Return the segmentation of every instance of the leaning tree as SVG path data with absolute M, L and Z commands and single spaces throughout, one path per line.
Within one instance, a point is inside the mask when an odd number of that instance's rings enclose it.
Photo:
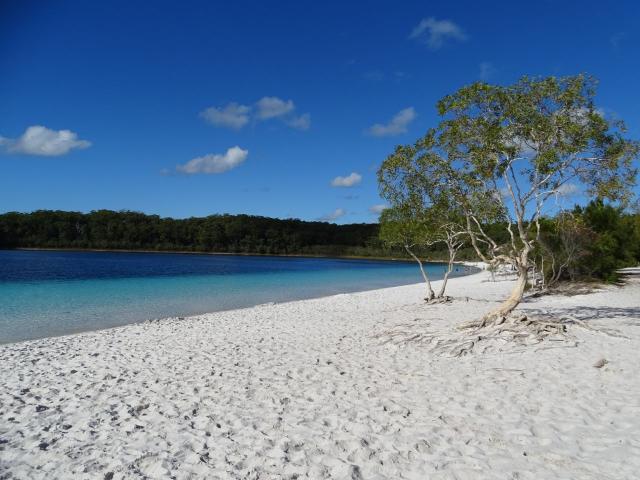
M 637 174 L 632 165 L 640 150 L 638 143 L 624 138 L 625 129 L 622 122 L 609 120 L 594 104 L 595 82 L 592 78 L 579 75 L 570 77 L 534 79 L 524 77 L 513 85 L 503 86 L 476 83 L 442 99 L 438 104 L 439 114 L 443 117 L 435 135 L 434 148 L 447 161 L 438 172 L 439 179 L 450 186 L 451 199 L 464 213 L 467 233 L 478 256 L 490 265 L 509 264 L 516 268 L 518 279 L 508 299 L 474 326 L 502 323 L 517 306 L 523 297 L 532 263 L 532 252 L 540 240 L 540 219 L 552 209 L 550 200 L 568 188 L 577 189 L 599 197 L 623 202 L 628 199 Z M 484 219 L 490 211 L 499 216 L 508 233 L 508 243 L 500 243 L 486 230 Z

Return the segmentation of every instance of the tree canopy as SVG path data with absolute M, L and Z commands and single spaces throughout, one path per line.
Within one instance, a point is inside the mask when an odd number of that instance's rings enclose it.
M 496 318 L 506 316 L 519 302 L 526 286 L 529 269 L 536 265 L 532 256 L 540 244 L 541 223 L 545 216 L 553 215 L 549 200 L 570 188 L 624 205 L 630 201 L 637 174 L 634 164 L 640 151 L 638 142 L 625 138 L 625 127 L 622 122 L 609 119 L 594 105 L 596 80 L 583 75 L 568 77 L 522 78 L 513 85 L 501 86 L 478 82 L 461 89 L 438 102 L 439 124 L 413 145 L 399 146 L 385 161 L 379 173 L 380 192 L 394 205 L 410 205 L 409 211 L 417 212 L 443 206 L 456 218 L 464 218 L 464 230 L 478 256 L 489 264 L 511 264 L 518 270 L 519 280 L 511 296 L 495 314 Z M 491 225 L 504 225 L 508 241 L 502 241 L 489 230 Z M 439 221 L 445 224 L 450 222 L 443 216 Z
M 332 255 L 384 255 L 377 238 L 378 224 L 357 224 L 339 225 L 322 222 L 307 222 L 295 219 L 278 219 L 246 215 L 215 215 L 199 218 L 175 219 L 143 214 L 138 212 L 101 210 L 88 213 L 43 210 L 30 213 L 11 212 L 0 215 L 0 248 L 32 247 L 43 248 L 71 248 L 192 251 L 234 253 Z

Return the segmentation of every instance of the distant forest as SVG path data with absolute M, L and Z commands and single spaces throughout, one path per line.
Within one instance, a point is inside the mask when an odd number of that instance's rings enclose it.
M 339 225 L 323 222 L 311 222 L 294 219 L 279 219 L 246 215 L 216 215 L 200 218 L 175 219 L 129 211 L 98 210 L 88 213 L 40 210 L 30 213 L 11 212 L 0 215 L 0 248 L 54 248 L 173 251 L 270 254 L 352 256 L 387 256 L 393 253 L 383 248 L 378 238 L 378 224 L 357 224 Z

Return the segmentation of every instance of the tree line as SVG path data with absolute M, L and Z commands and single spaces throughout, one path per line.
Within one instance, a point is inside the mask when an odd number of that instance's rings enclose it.
M 323 255 L 382 256 L 387 254 L 378 240 L 378 224 L 355 224 L 339 225 L 323 222 L 311 222 L 294 219 L 279 219 L 246 215 L 215 215 L 199 218 L 176 219 L 130 211 L 99 210 L 88 213 L 62 211 L 40 210 L 29 213 L 9 212 L 0 215 L 0 248 L 54 248 L 171 251 L 303 255 Z

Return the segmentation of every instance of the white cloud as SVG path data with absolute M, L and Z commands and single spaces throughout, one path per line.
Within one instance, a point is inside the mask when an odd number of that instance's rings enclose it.
M 331 182 L 331 186 L 336 187 L 352 187 L 360 183 L 362 179 L 361 175 L 353 171 L 350 175 L 346 176 L 338 176 L 334 178 Z
M 495 73 L 495 69 L 491 62 L 481 62 L 479 66 L 479 76 L 482 81 L 486 81 L 490 79 Z
M 277 117 L 281 117 L 291 113 L 295 110 L 295 106 L 292 100 L 285 101 L 277 97 L 263 97 L 256 103 L 257 111 L 257 117 L 264 120 Z
M 249 121 L 249 115 L 251 111 L 251 107 L 232 102 L 223 107 L 210 107 L 201 112 L 200 116 L 210 123 L 216 126 L 225 127 L 235 129 L 240 129 L 246 125 Z
M 567 197 L 575 195 L 579 193 L 580 193 L 580 188 L 578 185 L 571 183 L 567 183 L 562 185 L 558 188 L 556 192 L 558 196 L 565 197 Z
M 289 126 L 301 130 L 308 130 L 310 126 L 311 121 L 309 113 L 306 113 L 296 117 L 295 116 L 285 122 Z
M 419 40 L 423 42 L 432 50 L 436 50 L 442 47 L 447 40 L 465 41 L 467 36 L 460 26 L 449 20 L 438 20 L 432 17 L 422 19 L 410 34 L 410 38 Z
M 236 146 L 228 149 L 225 154 L 210 154 L 200 157 L 195 158 L 183 165 L 179 165 L 175 168 L 178 172 L 186 174 L 219 174 L 235 168 L 245 161 L 248 155 L 248 151 Z
M 235 102 L 232 102 L 223 107 L 210 107 L 201 112 L 200 116 L 208 122 L 218 127 L 224 127 L 239 130 L 248 124 L 251 120 L 258 121 L 265 121 L 273 119 L 278 119 L 289 127 L 301 130 L 308 130 L 312 121 L 309 113 L 297 114 L 295 103 L 291 100 L 284 100 L 277 97 L 263 97 L 252 106 L 243 105 Z
M 318 219 L 319 221 L 328 222 L 332 222 L 346 215 L 346 211 L 342 208 L 338 208 L 334 210 L 334 211 L 323 216 Z
M 382 211 L 388 208 L 388 206 L 384 204 L 377 204 L 375 205 L 374 205 L 369 208 L 369 212 L 373 214 L 378 215 L 382 213 Z
M 507 186 L 503 186 L 499 188 L 497 192 L 495 190 L 493 193 L 496 198 L 496 200 L 505 199 L 510 199 L 511 197 L 511 193 L 508 187 Z
M 514 137 L 513 140 L 509 140 L 505 142 L 508 146 L 516 147 L 518 153 L 516 154 L 526 157 L 531 157 L 535 155 L 537 151 L 538 145 L 529 139 L 525 139 L 521 137 Z
M 409 107 L 402 110 L 395 115 L 388 124 L 375 124 L 367 130 L 370 135 L 381 137 L 382 136 L 392 136 L 407 132 L 407 126 L 415 119 L 417 115 L 413 107 Z
M 606 115 L 604 110 L 600 108 L 595 108 L 591 110 L 585 107 L 580 107 L 570 110 L 566 111 L 569 115 L 573 121 L 583 126 L 587 125 L 589 121 L 589 114 L 593 113 L 605 119 Z
M 17 139 L 12 139 L 4 137 L 0 137 L 0 146 L 4 146 L 9 153 L 15 153 L 44 156 L 58 156 L 66 154 L 75 149 L 83 149 L 91 146 L 91 142 L 79 139 L 77 134 L 69 130 L 52 130 L 43 126 L 37 125 L 28 127 L 22 135 Z

